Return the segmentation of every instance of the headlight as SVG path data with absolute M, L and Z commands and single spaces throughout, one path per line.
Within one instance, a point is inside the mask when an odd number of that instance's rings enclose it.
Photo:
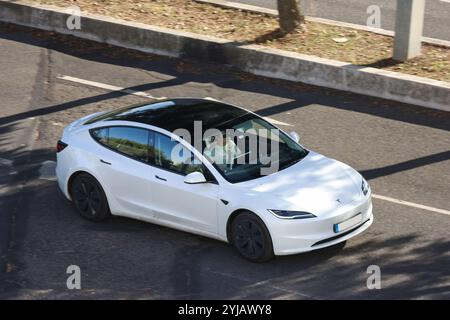
M 369 185 L 365 179 L 363 177 L 361 185 L 361 189 L 364 195 L 368 195 L 366 194 L 368 193 L 370 188 Z
M 279 210 L 275 210 L 269 209 L 270 212 L 279 218 L 286 219 L 304 219 L 317 217 L 313 214 L 308 212 L 300 211 L 295 211 Z

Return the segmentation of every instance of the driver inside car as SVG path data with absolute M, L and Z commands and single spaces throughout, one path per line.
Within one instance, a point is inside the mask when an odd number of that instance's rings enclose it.
M 216 135 L 206 139 L 206 146 L 204 150 L 204 155 L 212 162 L 218 165 L 226 165 L 232 168 L 234 160 L 241 155 L 241 151 L 233 140 L 226 136 Z

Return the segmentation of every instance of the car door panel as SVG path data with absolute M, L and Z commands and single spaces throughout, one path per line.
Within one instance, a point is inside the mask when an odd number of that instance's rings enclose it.
M 118 154 L 113 151 L 105 150 L 99 158 L 98 165 L 98 169 L 102 179 L 107 185 L 112 197 L 117 205 L 117 210 L 121 215 L 140 216 L 150 218 L 154 216 L 151 204 L 152 194 L 152 186 L 153 182 L 151 177 L 154 175 L 153 168 L 147 164 L 131 159 L 123 155 Z M 111 164 L 103 163 L 102 160 Z
M 112 126 L 99 129 L 92 133 L 94 139 L 98 142 L 95 153 L 96 157 L 95 164 L 97 162 L 96 171 L 101 177 L 102 182 L 106 185 L 109 191 L 108 198 L 112 213 L 121 215 L 148 219 L 154 217 L 154 213 L 151 205 L 152 193 L 152 186 L 153 168 L 143 159 L 134 159 L 130 154 L 136 151 L 141 156 L 145 153 L 148 148 L 149 131 L 141 128 L 125 127 L 116 127 Z M 130 135 L 130 141 L 126 140 L 128 135 Z
M 153 187 L 152 200 L 156 218 L 167 222 L 184 226 L 208 232 L 217 233 L 217 215 L 218 193 L 218 185 L 210 183 L 198 184 L 188 184 L 184 183 L 184 176 L 179 174 L 170 172 L 159 168 L 155 168 L 155 173 L 153 180 Z
M 153 177 L 153 203 L 157 218 L 161 220 L 169 223 L 196 229 L 202 231 L 217 233 L 217 204 L 218 184 L 208 183 L 194 185 L 184 183 L 184 178 L 187 173 L 202 170 L 203 166 L 200 161 L 193 156 L 193 153 L 180 143 L 161 133 L 155 132 L 153 142 L 154 157 L 151 162 L 155 167 L 155 174 Z

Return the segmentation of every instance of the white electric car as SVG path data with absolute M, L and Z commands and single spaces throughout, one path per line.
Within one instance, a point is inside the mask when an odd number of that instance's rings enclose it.
M 230 242 L 245 259 L 258 262 L 268 260 L 275 255 L 288 255 L 326 247 L 342 242 L 366 230 L 373 222 L 371 192 L 368 184 L 358 172 L 346 165 L 305 148 L 298 143 L 298 135 L 294 133 L 288 135 L 258 115 L 241 108 L 209 99 L 191 99 L 179 98 L 94 114 L 80 119 L 66 127 L 57 146 L 57 164 L 56 171 L 59 187 L 67 198 L 71 200 L 82 217 L 96 222 L 113 215 L 130 217 Z M 231 139 L 227 132 L 235 133 Z

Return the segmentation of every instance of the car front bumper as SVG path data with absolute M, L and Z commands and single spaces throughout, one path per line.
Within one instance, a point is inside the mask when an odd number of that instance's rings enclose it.
M 270 226 L 270 231 L 272 238 L 275 255 L 287 255 L 310 251 L 334 245 L 347 240 L 365 231 L 373 222 L 372 204 L 370 196 L 360 202 L 347 205 L 331 216 L 323 218 L 288 220 L 281 219 L 273 220 Z M 334 232 L 334 225 L 349 219 L 361 213 L 362 217 L 361 221 L 340 232 Z

